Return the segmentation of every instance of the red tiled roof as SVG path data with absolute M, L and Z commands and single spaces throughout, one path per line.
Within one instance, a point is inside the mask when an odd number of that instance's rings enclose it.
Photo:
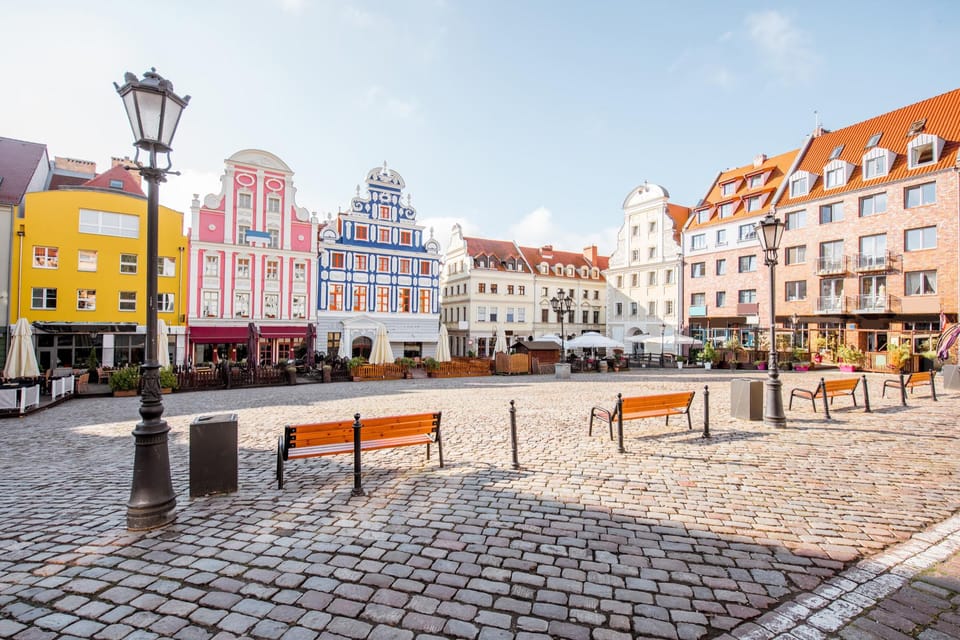
M 955 166 L 960 139 L 960 88 L 822 135 L 814 138 L 798 168 L 817 176 L 808 195 L 790 198 L 789 190 L 785 190 L 780 204 L 795 204 L 836 195 L 942 170 Z M 944 140 L 944 146 L 938 161 L 915 169 L 908 169 L 908 145 L 915 136 L 908 135 L 911 125 L 925 118 L 922 133 L 935 135 Z M 882 134 L 875 147 L 893 151 L 896 155 L 886 176 L 864 180 L 862 172 L 866 144 L 874 134 Z M 855 165 L 845 185 L 824 190 L 824 167 L 831 161 L 830 155 L 839 144 L 844 146 L 837 159 Z
M 46 154 L 46 145 L 0 137 L 0 204 L 15 205 L 20 203 L 39 165 Z
M 82 186 L 106 189 L 125 192 L 133 195 L 144 196 L 144 194 L 134 177 L 123 166 L 118 164 L 107 171 L 100 174 L 84 183 Z M 110 182 L 118 179 L 122 184 L 121 188 L 112 188 Z
M 681 244 L 682 231 L 684 226 L 690 215 L 691 211 L 689 207 L 668 203 L 668 214 L 673 222 L 674 229 L 673 236 L 674 241 L 679 245 Z
M 517 252 L 514 242 L 471 237 L 464 237 L 468 255 L 475 258 L 479 256 L 496 257 L 501 261 L 512 258 L 524 261 L 524 256 Z M 496 267 L 489 267 L 499 270 L 506 270 L 502 263 L 498 263 Z M 527 268 L 531 267 L 528 263 Z
M 694 211 L 700 211 L 709 207 L 711 211 L 711 217 L 709 221 L 699 223 L 695 217 L 690 220 L 690 228 L 696 228 L 723 223 L 739 218 L 751 218 L 758 217 L 766 213 L 773 203 L 772 195 L 784 180 L 800 149 L 795 149 L 770 158 L 764 158 L 762 162 L 724 171 L 717 177 L 702 204 L 694 208 Z M 750 212 L 746 211 L 743 201 L 750 197 L 764 194 L 768 195 L 760 208 Z M 720 219 L 717 210 L 718 205 L 729 202 L 735 203 L 732 216 Z M 764 183 L 754 188 L 749 188 L 746 175 L 767 174 Z M 736 183 L 736 189 L 732 194 L 722 195 L 721 185 L 732 181 Z
M 81 186 L 91 178 L 54 173 L 51 177 L 48 187 L 49 190 L 56 190 L 65 187 Z
M 550 275 L 554 275 L 552 269 L 555 265 L 572 266 L 576 269 L 573 278 L 581 278 L 580 271 L 581 267 L 596 267 L 602 270 L 608 267 L 609 256 L 598 256 L 598 263 L 606 263 L 606 266 L 592 265 L 582 253 L 572 252 L 552 249 L 549 245 L 544 247 L 535 248 L 521 246 L 520 248 L 531 267 L 536 271 L 541 263 L 546 262 L 552 270 Z

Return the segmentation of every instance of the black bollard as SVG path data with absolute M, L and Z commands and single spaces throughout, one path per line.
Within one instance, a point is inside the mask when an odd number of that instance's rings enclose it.
M 512 462 L 511 467 L 516 470 L 520 468 L 518 457 L 517 435 L 516 420 L 516 409 L 514 400 L 510 400 L 510 410 L 509 408 L 510 418 L 511 441 L 512 453 Z
M 821 377 L 818 387 L 818 391 L 822 393 L 824 408 L 826 417 L 828 420 L 831 419 L 825 383 L 825 379 Z
M 623 434 L 623 418 L 622 393 L 618 393 L 616 409 L 617 419 L 618 441 L 618 452 L 622 454 L 625 453 Z
M 704 417 L 703 438 L 710 438 L 709 421 L 709 390 L 708 385 L 704 385 Z
M 862 375 L 863 391 L 864 398 L 865 412 L 868 413 L 872 412 L 870 405 L 869 398 L 867 379 L 866 375 Z
M 351 496 L 364 496 L 365 494 L 361 485 L 361 430 L 362 426 L 360 422 L 360 413 L 355 413 L 355 422 L 353 426 L 354 444 L 354 485 Z
M 899 372 L 900 386 L 901 398 L 902 406 L 907 406 L 907 392 L 906 390 L 904 374 Z

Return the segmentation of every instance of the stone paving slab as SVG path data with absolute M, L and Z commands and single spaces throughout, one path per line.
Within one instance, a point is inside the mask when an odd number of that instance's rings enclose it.
M 898 398 L 879 398 L 883 376 L 869 375 L 872 414 L 838 399 L 829 422 L 802 403 L 789 412 L 787 430 L 730 418 L 729 380 L 765 377 L 760 371 L 644 370 L 609 374 L 582 374 L 562 382 L 546 376 L 366 382 L 165 395 L 178 521 L 148 534 L 124 530 L 138 399 L 79 399 L 0 426 L 0 637 L 524 638 L 599 638 L 813 637 L 872 632 L 868 621 L 905 619 L 917 598 L 898 590 L 956 549 L 953 517 L 960 503 L 958 393 L 941 393 L 939 403 L 920 393 L 901 408 Z M 364 497 L 352 497 L 350 456 L 290 462 L 283 491 L 274 480 L 275 441 L 285 423 L 427 411 L 443 410 L 444 469 L 426 460 L 421 446 L 365 454 Z M 240 426 L 240 491 L 228 496 L 188 498 L 188 426 L 197 415 L 236 411 Z M 612 406 L 616 393 L 637 394 L 696 389 L 691 432 L 683 419 L 627 422 L 623 455 L 602 429 L 586 436 L 590 406 Z M 508 401 L 516 400 L 521 469 L 511 470 Z M 952 623 L 948 610 L 926 603 L 912 630 Z M 784 396 L 795 386 L 814 388 L 822 372 L 784 373 Z M 709 385 L 711 438 L 702 438 L 704 385 Z

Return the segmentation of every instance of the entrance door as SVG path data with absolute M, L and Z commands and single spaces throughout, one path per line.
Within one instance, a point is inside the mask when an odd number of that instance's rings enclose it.
M 860 279 L 860 300 L 858 306 L 858 310 L 869 312 L 882 312 L 886 310 L 886 288 L 885 286 L 886 276 L 862 276 Z

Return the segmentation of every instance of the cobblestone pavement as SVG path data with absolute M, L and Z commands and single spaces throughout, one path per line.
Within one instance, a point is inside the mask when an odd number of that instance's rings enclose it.
M 939 403 L 920 393 L 904 409 L 897 398 L 880 398 L 881 377 L 869 376 L 872 414 L 838 398 L 829 421 L 802 402 L 788 413 L 788 429 L 730 418 L 730 380 L 764 373 L 687 370 L 642 370 L 612 374 L 581 374 L 566 382 L 546 376 L 367 382 L 165 395 L 177 521 L 155 532 L 129 533 L 124 527 L 132 470 L 137 398 L 77 399 L 24 418 L 0 422 L 0 637 L 29 638 L 419 638 L 616 640 L 622 638 L 957 638 L 960 477 L 960 393 L 942 392 Z M 349 455 L 290 462 L 282 491 L 274 479 L 275 442 L 285 423 L 442 410 L 445 468 L 425 459 L 422 446 L 366 453 L 363 497 L 350 497 L 352 481 Z M 240 490 L 235 495 L 188 498 L 188 426 L 196 416 L 227 411 L 239 414 Z M 679 389 L 697 390 L 691 432 L 683 419 L 627 422 L 623 455 L 602 429 L 586 434 L 590 406 L 611 406 L 617 392 L 638 395 Z M 510 469 L 509 400 L 516 400 L 521 469 Z M 784 373 L 784 396 L 795 386 L 813 388 L 822 373 Z M 709 384 L 711 439 L 702 438 L 704 386 Z

